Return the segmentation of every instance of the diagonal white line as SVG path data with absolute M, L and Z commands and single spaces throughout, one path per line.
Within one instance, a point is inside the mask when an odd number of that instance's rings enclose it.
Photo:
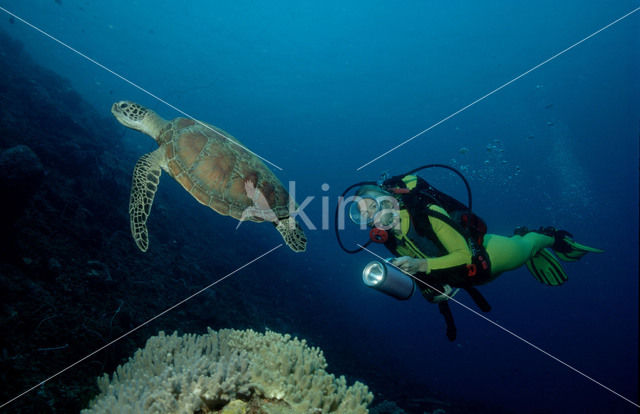
M 538 64 L 490 92 L 477 99 L 422 131 L 402 142 L 357 168 L 356 171 L 360 170 L 401 147 L 424 134 L 434 128 L 459 114 L 490 96 L 541 67 L 584 42 L 617 23 L 640 10 L 640 6 L 596 31 L 579 41 Z
M 0 409 L 29 393 L 63 373 L 117 342 L 162 316 L 195 297 L 241 270 L 271 253 L 282 246 L 282 243 L 248 262 L 219 279 L 179 302 L 170 307 L 134 328 L 108 343 L 75 362 L 20 394 L 0 405 Z
M 203 126 L 229 141 L 231 143 L 240 147 L 279 170 L 282 171 L 283 169 L 274 163 L 252 151 L 238 142 L 228 137 L 204 123 L 196 119 L 192 116 L 154 94 L 146 89 L 142 87 L 92 58 L 74 48 L 50 34 L 31 23 L 13 13 L 1 6 L 0 7 L 1 10 L 35 30 L 66 48 L 77 54 L 95 65 L 117 77 L 160 102 L 173 109 L 179 113 Z
M 494 321 L 443 292 L 422 280 L 421 280 L 388 262 L 384 258 L 367 248 L 359 244 L 357 245 L 382 261 L 389 264 L 400 271 L 417 281 L 423 283 L 438 293 L 445 296 L 452 301 L 481 318 L 495 326 L 524 343 L 580 375 L 638 408 L 640 408 L 640 405 L 603 384 L 545 350 Z

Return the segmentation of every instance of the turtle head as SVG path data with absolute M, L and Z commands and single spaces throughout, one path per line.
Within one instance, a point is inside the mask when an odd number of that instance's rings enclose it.
M 131 101 L 118 101 L 112 105 L 111 112 L 119 122 L 125 126 L 147 134 L 156 139 L 160 130 L 164 124 L 166 122 L 151 110 Z

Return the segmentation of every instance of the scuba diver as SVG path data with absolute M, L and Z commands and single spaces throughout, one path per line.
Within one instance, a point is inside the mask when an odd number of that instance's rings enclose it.
M 488 312 L 491 308 L 476 286 L 488 283 L 503 273 L 525 265 L 539 282 L 552 286 L 562 285 L 568 278 L 558 259 L 569 262 L 576 261 L 589 252 L 602 252 L 602 250 L 576 243 L 569 232 L 551 227 L 544 227 L 531 231 L 524 227 L 517 228 L 511 237 L 487 233 L 486 223 L 471 210 L 471 192 L 468 182 L 460 172 L 446 165 L 432 164 L 417 168 L 399 176 L 384 177 L 378 182 L 363 182 L 352 185 L 343 193 L 336 209 L 336 236 L 341 247 L 348 253 L 357 253 L 373 242 L 382 244 L 396 257 L 383 263 L 375 261 L 368 264 L 363 271 L 363 279 L 366 284 L 399 299 L 408 299 L 417 285 L 424 298 L 431 303 L 436 303 L 445 320 L 449 341 L 455 340 L 457 330 L 447 301 L 461 289 L 465 290 L 483 312 Z M 448 169 L 459 175 L 465 184 L 469 200 L 467 205 L 438 190 L 415 173 L 421 170 L 435 167 Z M 338 231 L 339 211 L 348 202 L 352 202 L 348 209 L 351 220 L 363 229 L 370 229 L 370 239 L 357 249 L 349 250 L 343 245 Z M 345 201 L 344 195 L 357 186 L 356 194 Z

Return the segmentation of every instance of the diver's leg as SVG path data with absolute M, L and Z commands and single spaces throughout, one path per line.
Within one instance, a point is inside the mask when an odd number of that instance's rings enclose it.
M 484 246 L 490 258 L 492 278 L 504 272 L 518 268 L 542 249 L 547 247 L 551 247 L 554 243 L 554 238 L 550 236 L 535 232 L 529 232 L 523 236 L 517 235 L 506 237 L 494 234 L 486 234 L 484 240 Z

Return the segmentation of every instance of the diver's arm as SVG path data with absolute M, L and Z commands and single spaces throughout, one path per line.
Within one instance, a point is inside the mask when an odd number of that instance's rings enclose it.
M 392 263 L 404 271 L 414 275 L 417 273 L 429 274 L 433 271 L 445 271 L 450 269 L 463 267 L 471 263 L 472 255 L 466 241 L 462 235 L 448 224 L 439 219 L 429 216 L 430 223 L 437 238 L 448 253 L 439 257 L 431 257 L 424 259 L 407 256 L 403 256 L 395 259 Z M 432 204 L 431 209 L 441 214 L 448 215 L 445 210 Z
M 434 232 L 442 245 L 448 253 L 440 257 L 426 258 L 428 270 L 426 274 L 436 270 L 444 270 L 472 263 L 472 254 L 468 246 L 467 242 L 461 234 L 449 225 L 439 219 L 429 216 L 429 220 Z M 432 204 L 429 208 L 437 212 L 447 215 L 446 211 Z

